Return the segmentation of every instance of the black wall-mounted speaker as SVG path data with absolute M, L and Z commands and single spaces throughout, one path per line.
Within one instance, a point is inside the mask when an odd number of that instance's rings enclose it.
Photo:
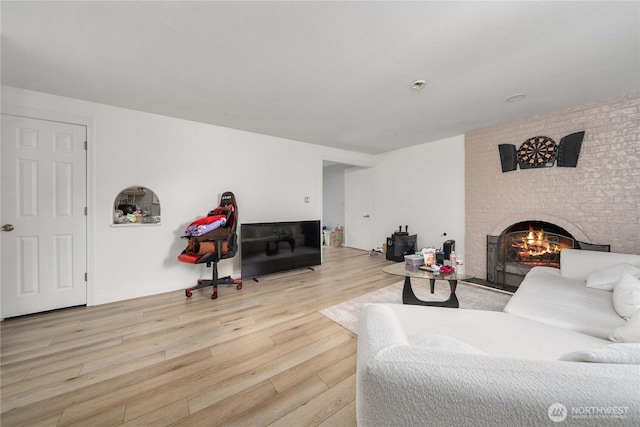
M 576 167 L 581 148 L 581 147 L 585 132 L 581 131 L 566 136 L 562 138 L 559 144 L 557 162 L 557 167 Z
M 505 172 L 512 171 L 517 169 L 517 160 L 516 149 L 515 145 L 509 144 L 499 144 L 498 149 L 499 147 L 500 158 L 502 170 L 503 174 Z

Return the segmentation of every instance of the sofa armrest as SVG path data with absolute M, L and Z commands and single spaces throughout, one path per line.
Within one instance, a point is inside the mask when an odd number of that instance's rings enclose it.
M 640 255 L 625 254 L 571 249 L 565 249 L 560 252 L 560 272 L 562 277 L 580 280 L 586 280 L 586 278 L 591 272 L 617 264 L 626 263 L 640 267 Z
M 570 418 L 572 408 L 614 408 L 623 412 L 620 417 L 621 425 L 640 425 L 640 396 L 638 392 L 640 381 L 640 370 L 637 365 L 624 365 L 519 359 L 411 344 L 401 322 L 392 308 L 382 305 L 372 304 L 363 306 L 359 322 L 356 383 L 356 406 L 358 427 L 431 425 L 438 426 L 532 426 L 557 425 L 548 417 L 550 405 L 559 403 L 565 406 L 569 414 L 563 425 L 602 426 L 603 418 Z
M 376 304 L 365 304 L 361 311 L 358 332 L 358 359 L 362 359 L 367 360 L 381 350 L 396 345 L 404 345 L 408 344 L 408 339 L 403 329 L 392 310 L 382 305 Z
M 408 345 L 389 347 L 358 367 L 357 404 L 358 426 L 363 427 L 390 425 L 397 426 L 435 425 L 478 426 L 534 426 L 554 425 L 549 416 L 549 406 L 559 403 L 567 407 L 568 415 L 564 425 L 602 426 L 603 418 L 571 419 L 572 408 L 624 408 L 621 421 L 623 425 L 636 425 L 640 420 L 640 398 L 637 392 L 640 376 L 636 366 L 552 361 L 554 362 L 520 360 L 462 353 L 441 352 Z

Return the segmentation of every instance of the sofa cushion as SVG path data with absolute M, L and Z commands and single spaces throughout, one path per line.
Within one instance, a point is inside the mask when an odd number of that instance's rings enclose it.
M 527 274 L 528 276 L 545 275 L 549 275 L 559 277 L 561 276 L 559 268 L 550 267 L 542 266 L 538 266 L 531 268 L 531 269 Z
M 632 343 L 620 343 L 616 344 L 612 344 L 599 348 L 568 353 L 561 356 L 559 360 L 567 361 L 601 363 L 626 364 L 640 364 L 640 344 Z
M 640 269 L 630 264 L 623 263 L 607 267 L 591 272 L 586 278 L 586 286 L 591 288 L 612 291 L 615 285 L 625 273 L 629 272 L 635 277 L 640 277 Z
M 585 280 L 588 275 L 593 272 L 602 268 L 618 264 L 625 263 L 640 267 L 640 255 L 625 254 L 606 252 L 602 252 L 573 249 L 565 249 L 560 252 L 560 266 L 561 276 L 567 278 L 581 280 Z
M 609 338 L 612 341 L 617 342 L 636 343 L 640 343 L 640 312 L 637 313 L 627 320 L 625 324 L 615 329 Z
M 364 309 L 380 311 L 384 308 L 389 318 L 395 318 L 391 323 L 399 324 L 409 343 L 416 342 L 426 334 L 446 336 L 466 344 L 472 348 L 492 356 L 507 357 L 521 359 L 556 360 L 563 354 L 574 351 L 601 347 L 611 342 L 605 340 L 551 326 L 501 312 L 394 304 L 372 304 L 373 307 Z
M 618 327 L 624 325 L 625 320 L 615 311 L 611 292 L 586 287 L 583 281 L 561 277 L 555 273 L 539 270 L 534 274 L 529 273 L 505 307 L 505 312 L 529 319 L 570 330 L 584 333 L 607 340 L 609 336 Z
M 630 318 L 640 310 L 640 280 L 628 273 L 625 273 L 615 285 L 613 293 L 613 304 L 614 308 L 619 315 L 625 318 Z
M 459 352 L 474 354 L 485 354 L 483 351 L 479 350 L 468 344 L 459 340 L 447 336 L 434 334 L 420 334 L 409 337 L 409 342 L 411 345 L 428 348 L 436 351 Z

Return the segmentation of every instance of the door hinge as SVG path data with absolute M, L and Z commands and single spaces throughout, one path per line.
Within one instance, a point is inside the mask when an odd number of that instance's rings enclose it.
M 84 215 L 87 216 L 88 214 L 88 207 L 85 206 L 84 209 Z
M 88 141 L 84 141 L 84 149 L 87 150 L 88 150 Z
M 84 281 L 87 282 L 88 280 L 88 275 L 85 271 L 84 276 Z

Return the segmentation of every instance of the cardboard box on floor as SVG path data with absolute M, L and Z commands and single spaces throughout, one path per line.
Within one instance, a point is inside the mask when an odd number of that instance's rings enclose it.
M 344 229 L 342 226 L 339 226 L 335 228 L 331 234 L 331 246 L 333 247 L 337 247 L 341 246 L 342 242 Z

